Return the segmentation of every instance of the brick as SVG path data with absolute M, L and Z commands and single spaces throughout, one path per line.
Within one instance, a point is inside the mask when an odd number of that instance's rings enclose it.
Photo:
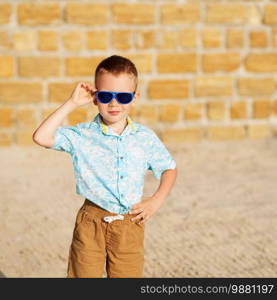
M 13 141 L 12 134 L 10 133 L 0 132 L 0 147 L 7 147 L 12 145 Z
M 159 48 L 164 49 L 173 49 L 178 47 L 180 43 L 180 33 L 175 30 L 162 30 L 160 34 L 161 34 L 161 38 L 159 44 L 158 43 Z
M 180 5 L 176 4 L 161 4 L 161 24 L 192 24 L 196 23 L 200 21 L 200 5 L 198 4 L 192 4 L 188 3 L 190 4 L 184 4 Z
M 133 34 L 131 30 L 126 30 L 122 29 L 124 30 L 113 30 L 112 33 L 112 44 L 115 49 L 122 50 L 126 50 L 131 48 L 132 46 Z
M 84 108 L 78 108 L 68 114 L 67 118 L 69 126 L 70 125 L 74 125 L 81 122 L 86 122 L 87 120 L 87 110 Z
M 180 110 L 180 106 L 179 105 L 171 104 L 160 105 L 160 121 L 164 122 L 168 122 L 173 123 L 177 122 L 179 119 Z
M 261 78 L 263 79 L 255 78 L 240 78 L 238 81 L 238 91 L 240 95 L 248 96 L 263 95 L 270 95 L 274 93 L 276 84 L 273 78 L 269 77 L 267 78 Z
M 253 103 L 253 118 L 260 119 L 267 118 L 270 116 L 271 112 L 271 102 L 268 100 L 254 100 Z
M 20 76 L 29 77 L 41 77 L 45 78 L 53 76 L 60 76 L 61 71 L 60 58 L 56 57 L 37 57 L 32 56 L 28 57 L 19 57 L 18 62 L 18 71 Z
M 137 69 L 139 74 L 142 73 L 151 73 L 152 71 L 152 64 L 153 58 L 152 54 L 125 54 L 124 56 L 131 60 L 136 66 Z
M 0 50 L 4 49 L 8 50 L 12 49 L 12 43 L 9 33 L 6 31 L 0 31 Z
M 58 49 L 58 37 L 57 32 L 51 31 L 39 31 L 38 34 L 38 49 L 42 51 L 53 51 Z
M 56 25 L 61 24 L 61 9 L 59 4 L 57 3 L 38 3 L 40 4 L 32 3 L 19 3 L 17 7 L 17 11 L 18 23 L 22 25 L 47 25 L 54 24 Z
M 14 119 L 13 110 L 9 108 L 0 108 L 0 127 L 7 128 L 9 128 L 13 126 L 14 124 Z
M 136 25 L 149 24 L 154 24 L 155 22 L 155 6 L 151 4 L 144 4 L 134 3 L 130 4 L 116 3 L 117 4 L 112 4 L 112 11 L 113 21 L 114 23 L 123 24 L 132 24 Z
M 15 134 L 16 144 L 20 146 L 33 146 L 34 144 L 36 145 L 32 138 L 33 132 L 34 131 L 28 130 L 17 130 Z
M 198 77 L 196 78 L 195 89 L 195 96 L 197 97 L 214 96 L 231 96 L 233 93 L 233 89 L 232 84 L 233 86 L 233 81 L 232 77 L 223 76 L 219 77 L 205 76 L 201 76 L 203 77 Z
M 207 138 L 210 140 L 218 141 L 233 140 L 239 140 L 245 138 L 246 135 L 245 128 L 244 126 L 212 126 L 207 129 Z
M 130 118 L 136 122 L 139 120 L 137 120 L 138 118 L 139 112 L 139 108 L 135 106 L 131 106 L 131 108 L 128 115 L 130 116 Z
M 247 103 L 244 101 L 236 101 L 231 103 L 230 112 L 230 119 L 246 119 L 248 117 L 247 114 Z
M 196 48 L 197 44 L 197 33 L 196 29 L 183 29 L 181 30 L 179 35 L 180 41 L 179 40 L 180 45 L 186 48 Z
M 229 29 L 227 32 L 227 48 L 243 48 L 244 46 L 244 35 L 243 30 L 233 29 Z
M 141 49 L 145 49 L 152 48 L 157 46 L 156 38 L 157 34 L 156 32 L 151 30 L 152 31 L 136 31 L 135 34 L 135 38 L 134 43 L 135 47 Z
M 55 82 L 53 83 L 49 83 L 48 86 L 48 101 L 51 102 L 64 102 L 69 99 L 77 84 L 77 82 L 75 83 L 67 83 L 59 82 Z
M 83 37 L 83 32 L 77 31 L 67 31 L 69 32 L 64 32 L 62 36 L 62 40 L 64 48 L 65 49 L 71 51 L 79 51 L 83 49 L 84 48 Z
M 42 85 L 41 83 L 29 82 L 0 82 L 0 101 L 4 103 L 30 103 L 34 102 L 36 103 L 42 101 L 43 98 L 42 93 Z
M 272 36 L 271 34 L 272 38 L 272 45 L 273 47 L 277 47 L 277 28 L 272 28 Z M 0 42 L 1 44 L 1 40 Z
M 8 24 L 10 22 L 10 18 L 12 13 L 12 8 L 10 4 L 4 3 L 5 4 L 0 4 L 0 24 Z
M 249 36 L 250 42 L 250 47 L 257 48 L 264 48 L 268 46 L 268 42 L 267 33 L 262 31 L 255 31 L 251 32 L 250 32 Z
M 248 137 L 252 139 L 257 139 L 266 138 L 271 136 L 271 130 L 269 125 L 267 124 L 249 124 L 247 129 Z
M 264 17 L 263 22 L 268 25 L 277 25 L 277 5 L 275 4 L 268 4 L 264 6 Z
M 0 78 L 8 78 L 13 76 L 14 74 L 13 67 L 14 69 L 14 58 L 12 56 L 0 55 Z
M 194 29 L 183 29 L 179 31 L 173 30 L 162 30 L 161 33 L 161 38 L 158 44 L 159 48 L 164 49 L 172 49 L 182 46 L 180 47 L 189 48 L 195 48 L 196 46 L 196 30 Z
M 188 80 L 151 80 L 150 82 L 149 80 L 148 91 L 148 95 L 150 99 L 180 99 L 187 98 L 189 93 L 189 84 Z
M 202 33 L 202 41 L 203 47 L 208 48 L 219 48 L 221 45 L 221 33 L 219 29 L 213 28 L 205 28 Z
M 216 54 L 204 54 L 203 57 L 203 71 L 206 72 L 215 72 L 220 71 L 231 72 L 238 69 L 240 66 L 240 54 L 238 53 L 220 53 Z
M 147 125 L 153 125 L 153 124 L 158 122 L 159 120 L 159 111 L 158 106 L 152 105 L 142 104 L 139 106 L 138 117 L 139 117 L 141 121 Z
M 43 120 L 50 116 L 50 114 L 51 114 L 58 108 L 56 107 L 52 108 L 43 108 L 41 111 L 41 117 L 40 124 L 42 121 Z
M 15 50 L 18 51 L 30 51 L 35 49 L 35 32 L 31 31 L 26 31 L 22 32 L 15 32 L 13 36 L 13 45 Z
M 205 107 L 203 103 L 186 103 L 184 109 L 184 119 L 187 120 L 191 121 L 195 120 L 199 120 L 202 118 Z
M 272 105 L 272 114 L 276 116 L 277 116 L 277 100 L 273 102 Z
M 97 66 L 105 57 L 102 57 L 97 56 L 93 57 L 67 57 L 65 60 L 65 72 L 66 76 L 94 76 L 94 73 Z
M 244 4 L 238 4 L 234 3 L 230 4 L 220 4 L 216 3 L 218 4 L 208 4 L 206 13 L 207 17 L 206 21 L 207 23 L 220 24 L 247 24 L 249 20 L 248 17 L 249 12 L 247 8 Z
M 174 129 L 166 129 L 162 131 L 161 136 L 162 141 L 166 144 L 171 144 L 169 143 L 175 144 L 179 144 L 187 142 L 198 142 L 203 139 L 205 132 L 206 131 L 202 128 L 196 128 Z
M 106 30 L 95 30 L 93 31 L 89 31 L 87 34 L 87 45 L 88 49 L 93 50 L 103 50 L 108 49 L 109 45 L 109 32 Z
M 224 120 L 225 116 L 225 103 L 221 101 L 209 101 L 207 104 L 207 113 L 209 120 Z
M 245 60 L 245 67 L 246 71 L 255 72 L 276 72 L 277 70 L 277 53 L 251 53 L 253 54 L 248 54 Z
M 18 109 L 16 112 L 16 120 L 19 127 L 20 128 L 33 128 L 36 126 L 35 111 L 32 109 Z
M 79 3 L 75 2 L 77 3 L 67 3 L 65 9 L 65 19 L 67 23 L 86 25 L 103 25 L 108 23 L 109 13 L 109 6 L 105 4 L 95 4 L 83 3 Z
M 261 25 L 262 23 L 262 13 L 260 7 L 254 3 L 253 3 L 249 5 L 247 9 L 248 9 L 248 24 L 253 26 L 254 25 Z
M 196 72 L 197 67 L 196 62 L 197 62 L 197 58 L 196 54 L 192 53 L 173 53 L 171 54 L 158 54 L 157 57 L 157 66 L 158 72 L 163 73 L 175 73 L 192 72 Z

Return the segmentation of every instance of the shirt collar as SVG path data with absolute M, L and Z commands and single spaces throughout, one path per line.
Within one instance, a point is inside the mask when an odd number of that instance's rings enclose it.
M 107 135 L 114 135 L 118 136 L 118 134 L 113 131 L 110 127 L 103 123 L 100 113 L 99 113 L 95 116 L 94 121 L 102 132 Z M 128 125 L 127 126 L 122 133 L 121 136 L 126 135 L 130 133 L 131 134 L 135 133 L 137 131 L 137 127 L 134 121 L 128 116 L 127 117 L 127 121 Z

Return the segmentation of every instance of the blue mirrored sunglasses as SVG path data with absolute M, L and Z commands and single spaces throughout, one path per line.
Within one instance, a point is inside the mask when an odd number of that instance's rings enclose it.
M 112 101 L 113 97 L 114 98 L 121 104 L 129 104 L 134 98 L 135 92 L 131 93 L 127 92 L 120 92 L 102 91 L 97 91 L 96 94 L 96 98 L 102 103 L 106 104 Z

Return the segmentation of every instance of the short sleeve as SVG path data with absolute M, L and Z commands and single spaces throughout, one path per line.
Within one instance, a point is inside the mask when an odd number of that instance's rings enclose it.
M 148 160 L 148 170 L 152 170 L 154 176 L 158 179 L 160 179 L 162 174 L 165 170 L 172 169 L 176 168 L 176 163 L 175 161 L 165 146 L 159 138 L 156 133 L 152 131 L 151 134 L 149 143 Z
M 80 140 L 80 134 L 81 136 L 80 128 L 78 125 L 76 126 L 64 126 L 58 127 L 55 133 L 55 142 L 53 146 L 51 147 L 46 148 L 48 149 L 52 149 L 54 150 L 68 152 L 66 153 L 72 154 L 76 148 Z

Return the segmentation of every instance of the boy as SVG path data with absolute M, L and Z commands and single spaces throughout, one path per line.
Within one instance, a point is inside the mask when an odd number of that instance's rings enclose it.
M 128 59 L 121 56 L 113 55 L 103 60 L 97 67 L 95 73 L 95 87 L 87 83 L 81 82 L 75 88 L 70 98 L 42 122 L 33 135 L 33 140 L 38 144 L 49 149 L 67 152 L 72 156 L 76 181 L 76 193 L 84 197 L 84 202 L 77 214 L 68 260 L 67 277 L 102 277 L 105 264 L 108 277 L 143 277 L 144 251 L 144 224 L 158 209 L 172 188 L 177 175 L 176 163 L 155 133 L 147 127 L 133 121 L 128 115 L 130 110 L 138 100 L 139 94 L 137 90 L 137 70 L 134 64 Z M 92 102 L 98 106 L 99 112 L 93 121 L 80 123 L 75 126 L 59 126 L 68 113 L 81 106 Z M 144 176 L 147 170 L 152 170 L 155 177 L 162 180 L 157 190 L 151 197 L 141 198 L 143 192 Z

